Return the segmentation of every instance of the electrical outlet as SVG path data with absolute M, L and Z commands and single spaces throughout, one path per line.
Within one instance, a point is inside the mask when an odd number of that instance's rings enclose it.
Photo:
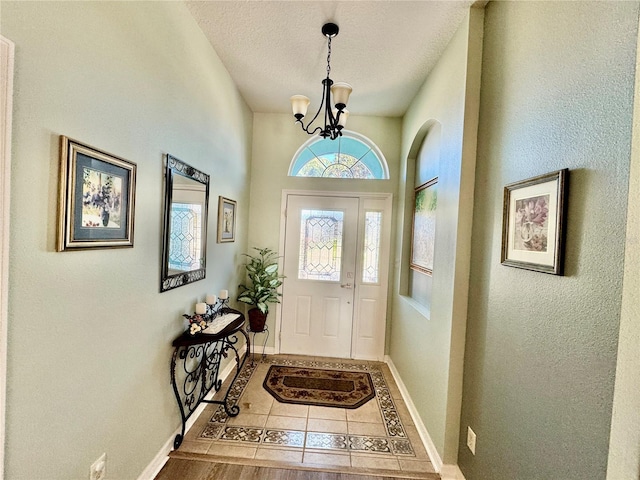
M 106 480 L 106 453 L 104 453 L 90 466 L 90 480 Z
M 467 438 L 467 446 L 474 456 L 475 455 L 476 445 L 476 435 L 471 428 L 472 427 L 468 427 Z

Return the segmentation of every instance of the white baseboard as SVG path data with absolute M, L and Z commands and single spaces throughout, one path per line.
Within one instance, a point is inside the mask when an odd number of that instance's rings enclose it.
M 262 345 L 252 345 L 252 351 L 254 355 L 258 356 L 262 354 L 263 350 Z M 267 346 L 264 350 L 264 354 L 267 355 L 274 355 L 276 354 L 275 347 L 271 346 Z
M 147 466 L 136 480 L 152 480 L 155 478 L 169 458 L 168 454 L 173 450 L 173 446 L 176 435 L 181 434 L 181 427 L 178 427 L 163 446 L 155 457 Z M 206 403 L 201 403 L 192 414 L 185 424 L 185 435 L 194 424 L 203 412 L 207 405 Z M 235 362 L 229 362 L 227 366 L 220 373 L 219 378 L 224 382 L 227 377 L 235 370 Z M 216 392 L 213 388 L 205 398 L 206 401 L 212 399 Z M 244 355 L 246 348 L 245 344 L 239 351 L 240 356 Z
M 391 358 L 387 355 L 385 360 L 399 389 L 403 399 L 407 407 L 428 455 L 435 469 L 441 476 L 443 480 L 465 480 L 464 476 L 457 465 L 444 464 L 433 441 L 430 436 L 415 406 L 407 389 L 402 380 L 398 371 Z

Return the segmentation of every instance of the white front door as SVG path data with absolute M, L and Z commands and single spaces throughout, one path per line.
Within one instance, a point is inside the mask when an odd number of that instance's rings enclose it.
M 382 360 L 384 354 L 391 198 L 360 198 L 356 197 L 289 194 L 286 198 L 286 219 L 284 249 L 284 276 L 280 346 L 280 353 Z

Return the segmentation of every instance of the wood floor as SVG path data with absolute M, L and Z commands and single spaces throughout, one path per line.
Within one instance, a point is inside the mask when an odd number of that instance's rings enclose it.
M 205 461 L 171 458 L 165 465 L 155 480 L 282 480 L 401 480 L 400 477 L 379 476 L 302 470 L 292 470 L 288 469 L 209 462 Z M 437 474 L 433 474 L 433 480 L 441 478 Z

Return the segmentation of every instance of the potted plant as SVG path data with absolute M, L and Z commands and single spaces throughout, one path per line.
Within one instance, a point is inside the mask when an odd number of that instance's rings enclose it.
M 247 275 L 250 281 L 248 285 L 241 284 L 239 287 L 240 291 L 237 300 L 255 307 L 248 310 L 250 327 L 251 331 L 256 332 L 264 331 L 267 316 L 269 309 L 269 303 L 280 303 L 278 288 L 282 285 L 284 276 L 278 274 L 278 253 L 268 248 L 261 248 L 253 247 L 259 253 L 254 256 L 247 254 L 243 254 L 248 258 L 248 262 L 245 266 L 247 271 Z

